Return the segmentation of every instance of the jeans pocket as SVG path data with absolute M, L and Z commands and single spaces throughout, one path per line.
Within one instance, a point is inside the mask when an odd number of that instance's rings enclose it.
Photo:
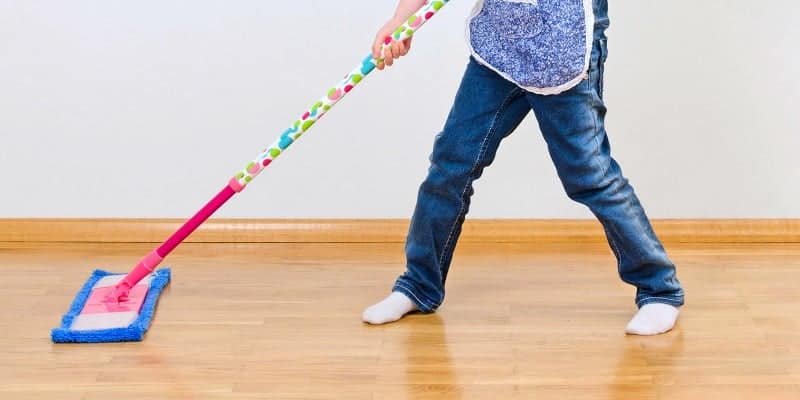
M 544 27 L 544 23 L 537 0 L 487 0 L 484 9 L 487 14 L 487 23 L 494 25 L 497 34 L 502 38 L 521 39 L 535 37 L 543 31 Z

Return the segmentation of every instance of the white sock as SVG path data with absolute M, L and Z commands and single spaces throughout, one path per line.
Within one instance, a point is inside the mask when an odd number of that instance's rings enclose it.
M 370 324 L 382 324 L 399 320 L 406 314 L 417 309 L 416 305 L 405 295 L 399 292 L 392 292 L 388 297 L 364 310 L 362 317 L 363 321 Z
M 676 322 L 679 312 L 678 308 L 667 304 L 657 303 L 650 303 L 641 307 L 637 313 L 630 321 L 625 329 L 626 334 L 641 335 L 655 335 L 667 332 L 673 328 Z

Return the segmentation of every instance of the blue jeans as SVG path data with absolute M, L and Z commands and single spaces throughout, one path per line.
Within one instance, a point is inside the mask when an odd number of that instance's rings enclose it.
M 433 312 L 439 307 L 445 296 L 445 283 L 453 254 L 473 193 L 473 183 L 493 161 L 501 141 L 516 128 L 532 109 L 535 115 L 560 179 L 569 198 L 587 206 L 604 227 L 608 242 L 618 262 L 618 270 L 622 280 L 637 287 L 635 301 L 638 307 L 648 303 L 664 303 L 676 306 L 683 305 L 684 294 L 676 275 L 676 270 L 656 236 L 641 204 L 617 162 L 611 157 L 609 141 L 604 126 L 605 107 L 603 101 L 603 67 L 607 54 L 605 30 L 608 25 L 605 0 L 595 0 L 596 25 L 589 77 L 570 90 L 553 96 L 537 95 L 523 90 L 471 58 L 443 130 L 436 138 L 427 177 L 421 186 L 406 242 L 407 271 L 397 280 L 393 290 L 407 295 L 422 312 Z

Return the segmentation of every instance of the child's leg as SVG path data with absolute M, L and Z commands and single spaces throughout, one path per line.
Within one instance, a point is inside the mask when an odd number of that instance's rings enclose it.
M 434 312 L 444 299 L 444 285 L 453 253 L 473 192 L 472 183 L 481 176 L 483 169 L 492 163 L 501 140 L 513 131 L 531 109 L 521 89 L 471 59 L 443 130 L 436 138 L 427 177 L 420 188 L 406 243 L 407 270 L 396 282 L 393 295 L 366 310 L 362 319 L 371 323 L 384 323 L 396 320 L 409 311 L 417 309 L 423 312 Z
M 616 161 L 611 157 L 609 141 L 604 126 L 605 107 L 602 98 L 602 70 L 606 52 L 605 40 L 595 40 L 589 78 L 569 91 L 553 96 L 526 95 L 536 116 L 561 180 L 570 198 L 588 206 L 605 228 L 609 243 L 617 258 L 620 276 L 623 280 L 637 287 L 636 304 L 641 307 L 651 303 L 660 303 L 671 307 L 650 307 L 640 309 L 641 317 L 632 321 L 628 333 L 653 334 L 671 329 L 677 316 L 677 307 L 683 304 L 684 294 L 676 275 L 676 270 L 654 232 L 642 206 Z

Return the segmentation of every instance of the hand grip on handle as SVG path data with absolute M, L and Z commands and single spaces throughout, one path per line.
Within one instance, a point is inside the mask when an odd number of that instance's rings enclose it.
M 376 59 L 373 56 L 373 64 L 377 65 L 378 63 L 383 61 L 384 59 L 383 55 L 386 54 L 386 50 L 391 47 L 392 43 L 396 41 L 398 42 L 403 41 L 411 37 L 414 31 L 420 27 L 418 26 L 415 28 L 411 27 L 412 20 L 414 22 L 418 21 L 416 14 L 408 19 L 404 24 L 397 28 L 389 35 L 384 38 L 381 46 L 380 53 L 381 57 Z

